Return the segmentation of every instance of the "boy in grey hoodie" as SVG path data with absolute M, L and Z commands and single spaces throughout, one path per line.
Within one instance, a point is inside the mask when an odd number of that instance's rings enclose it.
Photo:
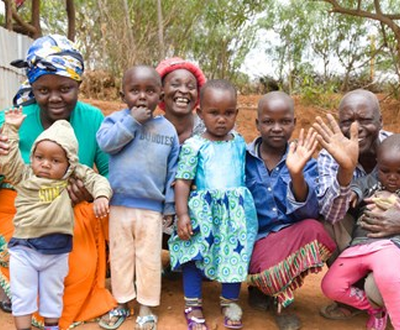
M 68 121 L 58 120 L 49 128 L 39 135 L 32 147 L 30 165 L 24 164 L 19 149 L 18 130 L 25 118 L 21 107 L 6 111 L 3 132 L 9 138 L 10 150 L 8 155 L 0 157 L 0 171 L 14 186 L 18 194 L 15 201 L 17 211 L 13 221 L 15 228 L 13 235 L 8 245 L 10 254 L 10 277 L 14 322 L 18 330 L 30 329 L 32 314 L 37 311 L 37 293 L 40 297 L 39 314 L 45 318 L 45 330 L 59 330 L 58 321 L 62 311 L 64 280 L 68 272 L 68 256 L 72 249 L 73 221 L 74 217 L 72 204 L 67 191 L 68 180 L 71 176 L 81 179 L 94 198 L 94 210 L 96 217 L 105 217 L 109 211 L 109 201 L 112 191 L 107 179 L 96 173 L 90 168 L 78 163 L 78 143 L 73 130 Z
M 118 328 L 129 314 L 129 303 L 136 299 L 140 306 L 136 322 L 136 329 L 156 329 L 157 316 L 153 314 L 152 308 L 159 305 L 161 294 L 161 249 L 163 221 L 171 223 L 175 212 L 174 201 L 174 191 L 172 185 L 174 180 L 179 152 L 179 140 L 174 126 L 163 116 L 154 116 L 154 112 L 163 95 L 160 75 L 151 67 L 139 65 L 127 70 L 123 76 L 121 96 L 128 107 L 105 118 L 96 135 L 100 149 L 109 154 L 109 179 L 114 192 L 110 205 L 109 229 L 110 241 L 111 283 L 113 294 L 119 305 L 103 317 L 98 324 L 105 329 Z

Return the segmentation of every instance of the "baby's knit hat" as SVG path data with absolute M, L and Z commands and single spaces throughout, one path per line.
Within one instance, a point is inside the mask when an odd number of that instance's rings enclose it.
M 165 76 L 171 72 L 180 69 L 185 69 L 192 73 L 195 77 L 197 81 L 197 88 L 199 94 L 201 88 L 206 81 L 205 75 L 199 67 L 193 63 L 178 57 L 175 57 L 166 59 L 160 62 L 158 66 L 157 65 L 156 70 L 160 75 L 162 80 L 164 80 Z M 159 103 L 159 107 L 163 110 L 165 110 L 165 105 L 164 101 Z M 198 99 L 195 106 L 199 105 L 199 97 Z

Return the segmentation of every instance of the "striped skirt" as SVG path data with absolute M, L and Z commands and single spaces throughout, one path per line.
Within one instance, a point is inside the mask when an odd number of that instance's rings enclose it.
M 247 281 L 249 285 L 256 286 L 265 294 L 277 298 L 278 303 L 285 307 L 292 303 L 294 298 L 293 291 L 302 285 L 306 276 L 310 273 L 317 273 L 321 271 L 325 261 L 331 256 L 337 246 L 325 230 L 322 224 L 316 220 L 308 219 L 296 223 L 282 229 L 278 232 L 271 232 L 268 236 L 257 241 L 255 244 L 250 265 L 250 269 Z

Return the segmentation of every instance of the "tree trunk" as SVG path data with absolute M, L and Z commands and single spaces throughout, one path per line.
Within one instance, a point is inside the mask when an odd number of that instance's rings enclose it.
M 5 5 L 5 9 L 6 25 L 6 29 L 12 31 L 12 0 L 3 0 L 3 1 Z
M 132 66 L 134 63 L 136 59 L 135 52 L 134 53 L 135 47 L 134 38 L 132 26 L 130 19 L 130 15 L 129 8 L 127 1 L 128 0 L 122 0 L 122 4 L 124 9 L 125 17 L 125 28 L 127 35 L 127 39 L 129 44 L 128 49 L 131 55 L 128 58 L 128 64 L 127 62 L 128 67 Z
M 165 57 L 165 48 L 163 35 L 164 35 L 163 27 L 163 23 L 162 4 L 162 0 L 157 0 L 157 4 L 158 22 L 158 29 L 159 49 L 159 60 L 162 61 Z
M 69 40 L 74 41 L 75 39 L 76 28 L 75 27 L 75 11 L 74 0 L 66 0 L 66 9 L 68 21 L 68 39 L 71 39 Z
M 97 0 L 97 6 L 100 13 L 99 21 L 101 33 L 103 38 L 101 38 L 101 57 L 104 61 L 99 61 L 98 65 L 97 63 L 98 68 L 104 68 L 106 67 L 107 51 L 107 40 L 108 36 L 107 31 L 107 24 L 105 21 L 104 4 L 101 0 Z
M 31 36 L 32 36 L 32 38 L 36 39 L 42 36 L 42 32 L 40 24 L 40 0 L 32 0 L 32 4 L 31 21 L 31 25 L 33 26 L 34 30 Z

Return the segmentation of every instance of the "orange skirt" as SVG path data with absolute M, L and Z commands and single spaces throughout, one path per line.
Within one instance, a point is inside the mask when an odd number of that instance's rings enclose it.
M 59 322 L 60 328 L 64 330 L 69 328 L 77 322 L 82 322 L 90 320 L 100 316 L 116 306 L 116 302 L 109 291 L 105 288 L 106 258 L 105 236 L 103 230 L 102 223 L 94 216 L 92 204 L 84 202 L 79 204 L 74 208 L 75 222 L 73 244 L 73 249 L 69 257 L 69 273 L 65 280 L 65 285 L 63 301 L 64 305 L 62 315 Z M 11 239 L 13 231 L 13 225 L 12 220 L 15 214 L 14 200 L 16 196 L 16 192 L 8 189 L 0 189 L 0 285 L 10 297 L 9 282 L 9 271 L 7 267 L 7 251 L 1 247 L 1 242 L 5 240 L 7 242 Z M 43 325 L 43 319 L 36 314 L 33 321 L 34 325 Z

